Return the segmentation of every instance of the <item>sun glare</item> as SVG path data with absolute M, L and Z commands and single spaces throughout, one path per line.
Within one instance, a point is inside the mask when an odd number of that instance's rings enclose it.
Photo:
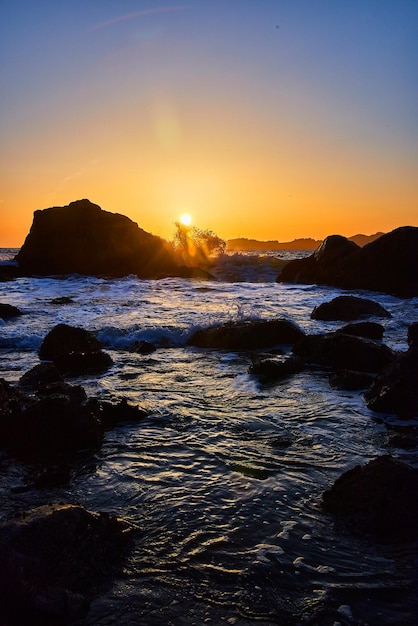
M 185 226 L 190 226 L 192 222 L 192 218 L 190 214 L 186 213 L 183 213 L 180 217 L 180 222 Z

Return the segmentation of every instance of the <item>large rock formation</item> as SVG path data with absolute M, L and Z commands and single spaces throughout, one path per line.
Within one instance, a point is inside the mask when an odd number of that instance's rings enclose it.
M 315 252 L 307 258 L 289 262 L 278 278 L 278 282 L 314 283 L 330 285 L 348 289 L 364 289 L 384 292 L 400 297 L 414 297 L 418 295 L 418 227 L 406 226 L 394 230 L 361 248 L 345 238 L 335 235 L 327 238 Z
M 97 275 L 114 277 L 135 274 L 143 278 L 153 278 L 168 274 L 175 274 L 177 266 L 167 242 L 139 228 L 137 224 L 125 216 L 104 211 L 99 206 L 85 199 L 70 203 L 68 206 L 51 208 L 35 211 L 32 227 L 20 251 L 16 257 L 20 273 L 28 275 L 57 275 L 77 273 L 84 275 Z

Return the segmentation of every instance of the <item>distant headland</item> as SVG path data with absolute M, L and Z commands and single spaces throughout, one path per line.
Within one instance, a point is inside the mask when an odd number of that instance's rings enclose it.
M 323 241 L 310 238 L 299 238 L 289 242 L 281 242 L 276 240 L 262 241 L 254 239 L 242 238 L 227 239 L 227 250 L 232 251 L 265 250 L 315 250 Z M 348 238 L 359 246 L 362 247 L 369 243 L 376 240 L 384 234 L 382 231 L 371 235 L 358 234 Z

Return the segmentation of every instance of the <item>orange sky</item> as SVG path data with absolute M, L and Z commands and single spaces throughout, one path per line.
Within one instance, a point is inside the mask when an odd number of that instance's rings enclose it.
M 19 247 L 30 228 L 34 209 L 63 205 L 85 197 L 109 211 L 126 214 L 147 231 L 170 239 L 180 213 L 191 213 L 195 226 L 212 229 L 222 238 L 245 237 L 286 241 L 299 237 L 323 238 L 332 233 L 347 235 L 388 231 L 400 225 L 418 225 L 418 201 L 416 101 L 417 42 L 410 23 L 417 5 L 407 1 L 398 10 L 393 3 L 381 0 L 379 12 L 365 12 L 363 3 L 330 12 L 327 2 L 319 3 L 318 15 L 311 12 L 309 2 L 299 3 L 305 9 L 296 11 L 289 2 L 242 2 L 240 12 L 220 2 L 204 0 L 148 13 L 149 4 L 138 2 L 135 16 L 130 2 L 105 2 L 87 11 L 83 2 L 64 2 L 44 14 L 27 2 L 28 16 L 11 7 L 1 32 L 6 63 L 1 76 L 6 86 L 1 144 L 0 247 Z

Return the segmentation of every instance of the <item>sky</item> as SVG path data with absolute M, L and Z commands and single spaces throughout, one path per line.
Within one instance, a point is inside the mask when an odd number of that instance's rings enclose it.
M 34 211 L 87 197 L 105 210 L 125 214 L 147 231 L 171 240 L 179 215 L 189 212 L 196 227 L 212 230 L 225 239 L 241 237 L 287 241 L 300 237 L 324 238 L 328 235 L 385 232 L 402 225 L 418 225 L 418 0 L 183 0 L 48 0 L 0 0 L 0 247 L 21 247 L 31 225 Z

